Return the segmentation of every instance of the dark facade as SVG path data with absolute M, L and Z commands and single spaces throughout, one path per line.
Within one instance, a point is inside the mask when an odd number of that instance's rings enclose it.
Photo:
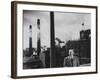
M 66 57 L 68 54 L 69 49 L 73 49 L 75 53 L 75 55 L 79 57 L 80 59 L 80 64 L 84 64 L 92 62 L 91 61 L 91 42 L 90 29 L 88 30 L 84 30 L 80 31 L 80 39 L 78 40 L 71 40 L 66 43 L 66 50 L 67 52 Z
M 90 39 L 91 35 L 90 36 L 91 32 L 89 28 L 88 30 L 84 30 L 80 31 L 80 39 L 82 40 L 86 39 L 84 40 Z

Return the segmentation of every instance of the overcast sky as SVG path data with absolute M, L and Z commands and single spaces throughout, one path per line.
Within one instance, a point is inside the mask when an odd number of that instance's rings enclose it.
M 80 30 L 83 30 L 90 29 L 91 20 L 91 16 L 90 14 L 80 13 L 69 13 L 65 12 L 67 13 L 59 12 L 54 12 L 54 16 L 55 28 L 55 37 L 57 37 L 61 39 L 61 40 L 67 42 L 65 41 L 71 40 L 75 40 L 79 39 L 79 34 Z M 36 42 L 37 44 L 37 19 L 40 19 L 40 23 L 41 37 L 41 45 L 44 46 L 44 45 L 50 47 L 50 12 L 37 11 L 25 10 L 23 12 L 23 47 L 24 49 L 29 47 L 29 25 L 32 25 L 32 37 L 33 47 L 36 47 L 37 46 Z M 82 23 L 84 22 L 84 27 L 82 27 Z

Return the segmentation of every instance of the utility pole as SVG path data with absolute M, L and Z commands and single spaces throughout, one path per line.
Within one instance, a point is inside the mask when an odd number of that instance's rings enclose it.
M 51 32 L 50 30 L 51 36 L 51 46 L 50 59 L 50 67 L 56 67 L 56 59 L 55 46 L 55 39 L 54 30 L 55 32 L 54 27 L 54 12 L 51 11 L 50 14 L 50 26 L 51 30 L 50 28 Z

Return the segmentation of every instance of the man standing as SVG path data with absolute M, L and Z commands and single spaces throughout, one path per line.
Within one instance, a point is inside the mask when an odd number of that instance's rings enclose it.
M 80 65 L 79 62 L 79 58 L 77 56 L 76 57 L 74 52 L 73 49 L 70 49 L 69 52 L 69 56 L 65 57 L 64 60 L 64 67 L 75 67 Z

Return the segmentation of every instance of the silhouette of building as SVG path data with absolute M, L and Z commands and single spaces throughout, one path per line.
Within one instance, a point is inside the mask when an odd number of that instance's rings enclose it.
M 90 29 L 86 30 L 84 30 L 80 31 L 80 39 L 78 40 L 69 40 L 66 44 L 66 50 L 67 52 L 66 57 L 68 54 L 69 49 L 73 49 L 75 51 L 75 55 L 79 56 L 80 60 L 80 63 L 83 64 L 90 63 L 91 61 L 91 38 L 90 34 L 91 36 Z
M 90 39 L 91 38 L 91 34 L 90 36 L 91 32 L 89 28 L 88 30 L 84 30 L 80 31 L 80 38 L 81 40 L 86 39 Z

